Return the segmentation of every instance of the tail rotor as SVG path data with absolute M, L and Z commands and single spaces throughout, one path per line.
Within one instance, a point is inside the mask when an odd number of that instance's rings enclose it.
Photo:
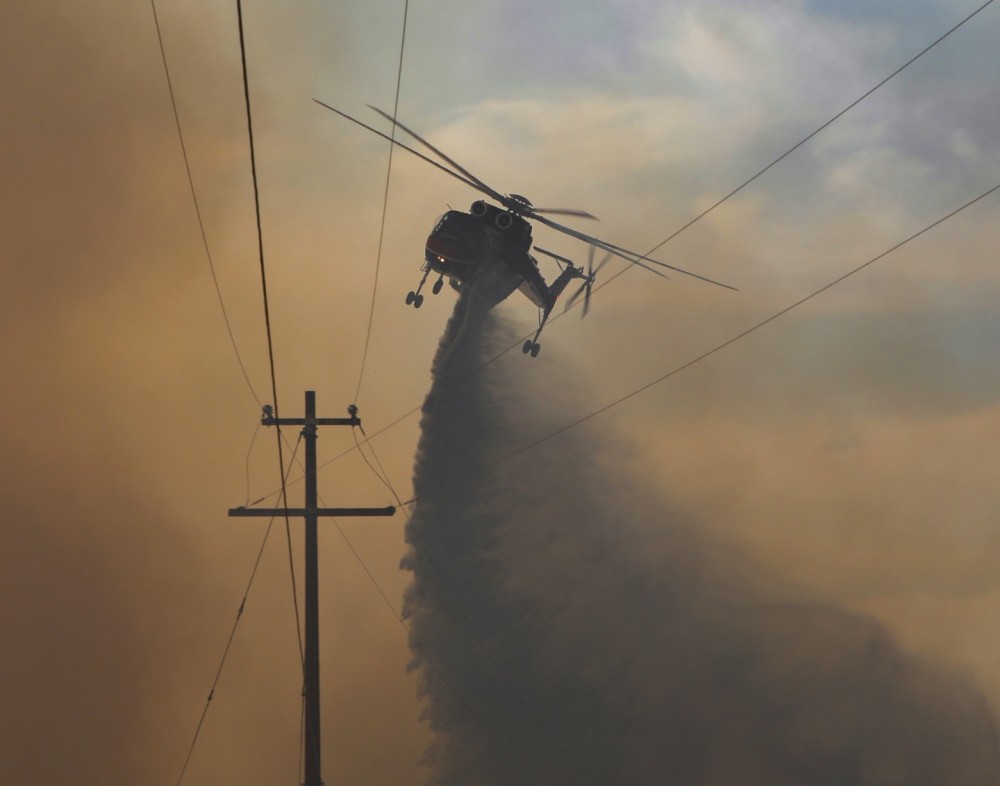
M 610 252 L 594 267 L 595 246 L 590 244 L 589 249 L 586 275 L 581 270 L 581 276 L 584 280 L 578 289 L 568 298 L 564 310 L 569 309 L 579 298 L 582 293 L 584 300 L 581 318 L 585 318 L 589 311 L 592 288 L 597 274 L 613 256 Z

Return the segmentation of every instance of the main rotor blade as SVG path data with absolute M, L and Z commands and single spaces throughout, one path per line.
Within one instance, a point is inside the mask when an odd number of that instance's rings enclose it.
M 477 184 L 477 189 L 503 203 L 507 202 L 507 197 L 493 189 L 421 136 L 379 108 L 369 105 L 369 107 L 417 140 L 471 181 Z
M 642 259 L 666 267 L 671 266 L 634 254 L 630 256 L 626 250 L 611 245 L 583 233 L 550 220 L 542 216 L 533 216 L 535 220 L 552 228 L 576 238 L 584 242 L 600 248 L 664 278 L 668 277 L 659 271 L 643 263 Z
M 564 215 L 579 217 L 594 220 L 599 220 L 596 216 L 586 211 L 574 209 L 554 208 L 537 208 L 533 207 L 530 209 L 531 215 L 539 214 Z
M 410 152 L 419 158 L 463 182 L 474 189 L 492 197 L 492 193 L 483 189 L 480 184 L 469 179 L 446 167 L 440 163 L 417 151 L 403 143 L 351 116 L 315 98 L 314 102 L 371 132 Z
M 537 216 L 536 220 L 552 228 L 588 243 L 592 244 L 623 259 L 653 272 L 658 272 L 642 263 L 647 262 L 703 281 L 718 286 L 735 291 L 740 291 L 732 286 L 684 269 L 650 258 L 646 256 L 600 240 L 573 229 L 557 223 L 542 216 Z
M 574 267 L 574 263 L 569 259 L 537 246 L 538 245 L 532 246 L 536 252 L 546 255 L 559 261 Z

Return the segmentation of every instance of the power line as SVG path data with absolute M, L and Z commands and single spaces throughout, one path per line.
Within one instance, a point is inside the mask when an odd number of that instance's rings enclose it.
M 256 402 L 261 404 L 242 359 L 225 305 L 207 237 L 184 137 L 155 2 L 151 0 L 151 8 L 180 145 L 203 245 L 223 317 L 234 353 L 249 390 Z M 227 659 L 253 583 L 258 571 L 266 544 L 269 538 L 274 519 L 267 526 L 234 622 L 228 637 L 208 695 L 176 783 L 181 784 L 187 771 Z M 241 6 L 239 0 L 237 4 L 243 72 L 255 200 L 258 240 L 271 375 L 275 409 L 277 413 L 277 398 L 265 272 L 253 135 L 249 96 Z M 279 434 L 278 441 L 280 474 L 283 494 L 285 489 L 286 477 Z M 292 565 L 292 577 L 297 629 L 299 622 L 296 594 L 294 590 L 294 565 Z M 301 635 L 297 635 L 301 658 Z M 286 516 L 286 531 L 289 526 Z
M 894 245 L 888 249 L 782 309 L 707 351 L 596 410 L 494 461 L 490 466 L 504 462 L 596 417 L 726 348 L 853 276 L 966 209 L 1000 189 L 998 184 Z
M 173 86 L 166 55 L 163 37 L 156 9 L 155 0 L 150 1 L 173 112 L 188 181 L 200 231 L 202 241 L 221 311 L 234 353 L 243 376 L 253 398 L 261 406 L 261 401 L 254 388 L 240 354 L 223 298 L 211 253 L 194 183 Z
M 843 274 L 812 292 L 714 347 L 590 413 L 546 435 L 479 468 L 483 469 L 503 463 L 536 447 L 598 416 L 704 360 L 737 342 L 843 282 L 999 190 L 1000 183 L 898 242 L 886 250 Z M 403 503 L 389 481 L 384 469 L 379 461 L 380 473 L 369 463 L 372 471 L 390 490 L 409 520 L 409 516 Z M 366 437 L 365 441 L 377 461 L 370 438 Z M 356 449 L 363 454 L 360 443 L 355 436 Z M 443 582 L 440 572 L 431 557 L 431 562 Z M 478 636 L 466 619 L 467 624 L 486 650 Z M 445 589 L 454 597 L 446 584 Z M 493 661 L 495 667 L 499 670 L 497 664 Z
M 1000 185 L 997 185 L 943 217 L 903 240 L 877 256 L 869 260 L 783 309 L 775 313 L 748 329 L 742 332 L 693 359 L 660 376 L 656 379 L 644 385 L 591 413 L 559 429 L 536 441 L 500 458 L 495 463 L 500 463 L 528 451 L 544 442 L 577 426 L 630 399 L 642 392 L 658 384 L 718 352 L 768 324 L 840 283 L 871 265 L 913 240 L 998 190 Z M 752 182 L 828 126 L 904 69 L 971 18 L 993 2 L 993 0 L 988 1 L 925 49 L 885 79 L 813 132 L 772 162 L 769 165 L 690 221 L 648 252 L 646 254 L 651 254 L 685 230 Z M 267 303 L 266 277 L 264 267 L 263 246 L 261 234 L 259 198 L 257 187 L 256 168 L 254 163 L 252 126 L 249 105 L 249 93 L 247 85 L 246 66 L 245 54 L 243 54 L 244 85 L 246 94 L 247 102 L 248 130 L 250 130 L 251 148 L 251 155 L 254 177 L 254 188 L 257 213 L 258 241 L 260 248 L 260 255 L 262 282 L 264 293 L 265 319 L 267 327 L 272 384 L 272 391 L 274 395 L 276 412 L 277 410 L 277 401 L 273 351 L 271 341 L 270 324 Z M 375 294 L 373 289 L 372 302 L 372 308 L 369 315 L 368 330 L 366 337 L 364 354 L 358 384 L 358 394 L 361 387 L 373 319 Z M 376 586 L 386 602 L 404 628 L 408 629 L 401 616 L 399 616 L 368 570 L 351 544 L 347 540 L 349 546 Z M 391 148 L 390 150 L 389 172 L 387 172 L 386 187 L 383 206 L 382 230 L 384 233 L 385 214 L 388 195 L 389 177 L 391 170 Z M 279 461 L 281 465 L 282 477 L 282 495 L 286 493 L 285 483 L 286 479 L 281 449 L 281 442 L 279 437 Z M 411 415 L 420 408 L 411 411 L 374 434 L 373 436 L 377 436 Z M 380 232 L 379 249 L 379 258 L 376 265 L 375 287 L 377 287 L 379 264 L 381 256 L 382 236 Z M 422 648 L 420 647 L 425 656 L 445 682 L 451 687 L 447 680 Z M 385 472 L 383 467 L 381 478 L 395 496 L 395 492 L 385 476 Z M 241 47 L 241 54 L 244 53 L 242 22 L 242 14 L 241 17 L 240 27 Z M 472 373 L 477 372 L 503 354 L 501 353 Z M 601 285 L 606 285 L 622 274 L 624 270 Z M 396 104 L 398 108 L 399 86 L 399 81 L 397 81 Z M 400 72 L 402 65 L 402 47 L 401 45 L 400 60 Z M 405 15 L 404 17 L 404 42 L 405 40 Z M 360 450 L 360 443 L 356 443 L 356 447 Z M 241 603 L 240 614 L 242 614 L 243 607 Z M 465 704 L 464 700 L 459 696 L 460 701 Z M 379 475 L 372 466 L 372 471 Z M 229 643 L 233 642 L 231 634 Z M 226 651 L 228 653 L 229 644 L 227 644 Z M 218 292 L 218 284 L 216 280 L 216 287 Z M 373 451 L 373 456 L 378 460 Z M 341 531 L 346 540 L 346 535 Z M 212 697 L 210 693 L 209 703 Z M 251 385 L 251 392 L 254 392 Z M 203 234 L 204 238 L 204 229 L 202 229 Z M 246 373 L 244 369 L 244 377 Z M 201 725 L 199 722 L 199 730 Z M 420 646 L 418 641 L 417 646 Z M 230 330 L 231 339 L 232 334 Z M 254 570 L 256 571 L 256 564 Z
M 985 2 L 895 70 L 815 129 L 749 178 L 651 248 L 643 257 L 651 255 L 741 191 L 790 155 L 878 90 L 994 2 L 994 0 L 987 0 Z M 530 332 L 513 344 L 484 363 L 480 368 L 484 368 L 522 343 L 524 339 L 534 334 Z M 595 293 L 623 275 L 634 266 L 629 265 L 594 287 Z M 550 318 L 549 325 L 565 315 L 565 311 Z
M 748 329 L 688 362 L 672 370 L 626 395 L 524 447 L 499 459 L 495 463 L 506 461 L 539 445 L 546 441 L 579 425 L 616 406 L 708 357 L 736 342 L 789 312 L 864 269 L 997 190 L 1000 186 L 998 185 L 912 235 L 889 249 L 806 296 Z M 648 252 L 650 254 L 678 235 L 759 177 L 840 117 L 900 72 L 984 8 L 991 4 L 993 0 L 989 1 L 885 79 L 798 143 L 762 170 L 678 230 Z M 396 617 L 405 628 L 405 624 L 381 589 L 341 529 L 341 534 L 356 557 Z M 374 291 L 371 310 L 369 317 L 368 333 L 365 346 L 365 356 L 367 355 L 368 341 L 370 337 L 374 305 Z M 385 475 L 384 467 L 380 475 L 372 466 L 372 470 L 395 495 L 395 492 Z M 357 390 L 360 391 L 364 372 L 364 358 Z M 429 658 L 428 660 L 446 683 L 448 682 Z M 385 199 L 387 201 L 389 176 L 387 172 Z M 385 218 L 385 200 L 383 206 L 383 231 Z M 516 692 L 508 681 L 508 688 L 517 696 Z M 381 253 L 381 245 L 382 239 L 380 235 L 379 256 Z M 495 667 L 502 676 L 498 665 L 493 661 Z M 377 288 L 378 267 L 376 267 L 376 286 Z M 411 410 L 405 418 L 417 410 Z M 360 451 L 360 443 L 356 442 L 356 446 Z M 397 106 L 398 104 L 398 82 L 397 84 Z M 391 172 L 391 151 L 389 168 Z M 601 285 L 609 283 L 613 278 Z M 399 422 L 401 418 L 389 426 Z M 483 365 L 488 365 L 492 360 Z
M 649 256 L 731 198 L 828 127 L 903 71 L 994 2 L 994 0 L 987 0 L 977 8 L 874 86 L 868 90 L 756 173 L 649 250 L 644 256 Z M 522 344 L 525 339 L 535 334 L 533 330 L 484 362 L 468 374 L 451 384 L 455 385 L 461 384 Z M 374 439 L 420 411 L 421 406 L 417 405 L 372 434 L 370 439 Z M 595 287 L 594 291 L 600 290 L 625 273 L 632 266 L 628 266 Z M 565 311 L 551 317 L 548 322 L 549 326 L 565 315 Z M 351 450 L 348 450 L 319 466 L 325 466 L 337 460 Z
M 875 92 L 994 2 L 994 0 L 988 0 L 882 80 L 853 101 L 755 174 L 709 207 L 697 215 L 647 252 L 646 256 L 653 253 L 728 200 L 795 151 Z M 606 284 L 621 275 L 628 268 L 624 269 L 604 283 Z
M 263 554 L 273 526 L 274 518 L 270 518 L 258 551 L 237 612 L 236 618 L 231 628 L 217 669 L 208 695 L 177 781 L 177 786 L 182 783 L 191 760 L 209 709 L 219 682 L 239 625 L 245 609 L 249 594 L 262 560 Z M 296 452 L 298 447 L 298 441 L 295 447 Z
M 654 253 L 741 191 L 790 155 L 878 90 L 994 2 L 994 0 L 987 0 L 985 2 L 895 70 L 753 175 L 651 248 L 642 257 L 647 257 Z M 468 376 L 477 373 L 518 346 L 526 339 L 534 335 L 532 331 L 482 364 Z M 634 266 L 628 265 L 595 287 L 594 292 L 598 291 L 620 277 Z M 549 319 L 549 326 L 565 315 L 565 311 L 555 315 Z M 411 410 L 405 418 L 417 410 Z
M 242 0 L 237 0 L 237 10 L 241 61 L 252 177 L 258 247 L 258 255 L 262 289 L 264 317 L 267 341 L 274 416 L 277 420 L 279 413 L 274 354 L 269 307 L 260 203 L 250 96 L 242 8 Z M 282 506 L 287 508 L 287 493 L 283 452 L 283 442 L 280 426 L 276 426 L 276 431 L 279 466 L 279 476 L 281 480 Z M 285 516 L 286 527 L 290 526 L 287 516 Z
M 253 187 L 259 263 L 268 351 L 274 420 L 278 419 L 280 414 L 276 378 L 274 353 L 270 318 L 261 216 L 259 188 L 257 172 L 244 30 L 241 0 L 237 0 L 237 9 L 241 62 Z M 281 498 L 284 515 L 296 625 L 296 635 L 300 656 L 300 665 L 305 679 L 306 671 L 299 610 L 291 543 L 290 524 L 288 509 L 286 475 L 283 451 L 283 437 L 280 424 L 276 423 L 275 428 L 281 484 Z
M 378 244 L 370 307 L 358 380 L 354 401 L 358 402 L 365 371 L 372 329 L 382 253 L 387 213 L 387 208 L 394 150 L 396 125 L 394 121 L 391 133 L 388 160 Z M 408 14 L 409 0 L 405 0 L 402 31 L 398 65 L 396 89 L 393 110 L 393 120 L 397 116 L 398 110 Z
M 770 163 L 701 213 L 697 215 L 647 252 L 647 255 L 653 253 L 764 174 L 778 163 L 830 125 L 913 63 L 995 1 L 988 0 L 877 84 Z M 374 432 L 367 439 L 373 439 L 385 433 L 420 411 L 421 406 L 417 405 Z M 488 360 L 467 375 L 453 384 L 460 384 L 521 344 L 523 337 Z M 321 468 L 335 462 L 357 448 L 349 448 L 320 465 Z M 630 268 L 626 267 L 610 278 L 595 287 L 598 291 Z M 256 504 L 277 493 L 277 490 L 250 504 Z M 549 324 L 558 320 L 564 313 L 554 315 L 550 320 Z M 267 303 L 265 282 L 265 318 L 267 322 Z M 270 333 L 268 320 L 268 341 L 270 349 Z M 299 482 L 303 478 L 295 478 L 292 483 Z
M 480 468 L 485 469 L 510 460 L 576 427 L 621 404 L 730 346 L 850 278 L 1000 189 L 998 184 L 936 220 L 884 251 L 718 345 L 594 411 Z M 511 693 L 534 724 L 569 762 L 569 755 L 549 733 L 532 712 L 500 667 L 471 623 L 419 533 L 414 529 L 414 534 L 446 591 L 456 605 L 463 621 Z M 433 669 L 478 722 L 469 706 L 448 680 L 407 626 L 341 529 L 340 531 L 348 546 L 400 624 L 410 633 L 411 639 L 424 655 Z M 355 446 L 372 472 L 392 493 L 409 521 L 409 515 L 404 504 L 395 490 L 367 435 L 364 439 L 380 469 L 375 468 L 364 454 L 361 443 L 355 433 Z M 532 773 L 547 782 L 546 778 L 536 772 Z
M 272 388 L 276 419 L 278 415 L 275 366 L 270 321 L 264 258 L 258 181 L 256 170 L 255 151 L 243 27 L 241 1 L 237 0 L 237 6 L 239 23 L 241 56 L 250 148 L 259 254 Z M 166 59 L 159 22 L 156 17 L 155 0 L 151 0 L 152 7 L 169 89 L 189 182 L 205 249 L 222 312 L 236 356 L 251 393 L 260 406 L 261 402 L 253 387 L 239 353 L 225 307 L 210 252 L 193 181 Z M 255 578 L 274 522 L 273 517 L 268 524 L 234 623 L 231 629 L 214 679 L 177 782 L 179 785 L 183 781 L 199 737 L 223 669 L 234 640 L 236 631 L 243 614 L 250 589 Z M 380 232 L 378 258 L 363 359 L 358 384 L 358 394 L 361 386 L 373 319 L 375 294 L 383 239 L 391 168 L 392 152 L 391 147 L 383 205 L 382 226 Z M 293 601 L 295 613 L 300 662 L 304 660 L 298 605 L 289 521 L 286 515 L 286 535 L 291 572 Z M 338 523 L 337 528 L 349 548 L 401 625 L 410 632 L 401 615 L 397 613 L 386 595 Z M 286 495 L 287 474 L 284 468 L 283 453 L 281 448 L 282 436 L 279 428 L 278 439 L 279 459 L 282 481 L 281 493 L 284 501 Z M 398 109 L 399 91 L 402 66 L 403 47 L 405 43 L 406 9 L 404 12 L 403 41 L 400 52 L 400 61 L 394 110 Z M 501 742 L 501 746 L 526 770 L 541 780 L 551 783 L 535 771 Z M 412 639 L 449 688 L 455 690 L 420 644 Z M 467 702 L 456 692 L 459 699 L 476 722 L 482 725 L 482 720 L 473 713 Z M 399 497 L 386 478 L 379 476 L 398 501 Z M 295 460 L 300 437 L 293 452 L 289 472 Z M 379 472 L 364 458 L 377 477 Z M 300 747 L 304 729 L 300 728 Z M 251 450 L 256 436 L 256 430 L 250 446 Z M 373 456 L 378 460 L 372 447 Z
M 249 503 L 250 489 L 250 464 L 254 443 L 255 445 L 256 437 L 260 430 L 260 424 L 259 420 L 256 424 L 255 429 L 248 447 L 245 461 L 246 481 L 246 489 L 245 502 Z
M 1000 189 L 998 184 L 899 242 L 888 249 L 756 324 L 705 352 L 592 412 L 496 460 L 487 466 L 494 466 L 523 453 L 609 410 L 709 357 L 772 322 L 866 268 Z M 422 409 L 418 405 L 367 437 L 366 441 L 370 446 L 371 440 L 387 432 Z M 518 345 L 519 341 L 452 383 L 447 388 L 457 387 L 481 371 L 487 366 Z M 321 465 L 326 466 L 344 457 L 357 448 L 349 448 Z M 418 500 L 414 498 L 399 505 L 404 506 Z M 299 482 L 300 478 L 291 482 Z

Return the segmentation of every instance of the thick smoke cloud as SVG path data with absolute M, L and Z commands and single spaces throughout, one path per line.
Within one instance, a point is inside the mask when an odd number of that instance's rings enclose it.
M 204 438 L 214 427 L 228 432 L 224 407 L 237 407 L 244 392 L 230 384 L 231 360 L 197 234 L 149 5 L 31 3 L 8 8 L 1 35 L 3 121 L 0 241 L 6 264 L 0 295 L 1 364 L 0 395 L 6 415 L 0 473 L 4 509 L 0 521 L 0 621 L 0 693 L 5 701 L 0 727 L 0 783 L 165 783 L 177 780 L 251 561 L 236 549 L 255 549 L 256 529 L 232 527 L 223 516 L 235 486 L 226 479 L 243 450 L 230 435 Z M 239 677 L 221 687 L 187 783 L 197 783 L 214 764 L 213 783 L 235 783 L 247 771 L 268 777 L 295 770 L 298 685 L 292 636 L 284 652 L 267 636 L 257 648 L 268 670 L 268 685 L 242 692 Z M 287 687 L 290 746 L 285 746 L 273 701 L 266 735 L 251 728 L 249 703 L 264 695 L 269 701 Z M 176 37 L 178 51 L 199 55 L 190 36 Z M 273 663 L 290 663 L 291 679 L 282 685 Z M 257 620 L 275 630 L 264 603 L 257 603 Z M 248 668 L 236 655 L 226 676 Z M 235 706 L 241 726 L 225 720 Z
M 493 299 L 478 290 L 463 293 L 438 351 L 431 394 L 425 403 L 415 479 L 417 503 L 407 534 L 410 550 L 403 564 L 414 573 L 405 601 L 413 632 L 413 658 L 437 740 L 426 756 L 435 784 L 566 783 L 779 786 L 993 784 L 1000 778 L 994 721 L 984 700 L 971 686 L 902 652 L 879 623 L 781 585 L 757 572 L 748 560 L 703 535 L 695 522 L 629 482 L 615 440 L 568 432 L 508 461 L 502 458 L 563 422 L 556 409 L 568 396 L 551 383 L 542 390 L 493 366 L 471 373 L 515 336 L 490 310 Z

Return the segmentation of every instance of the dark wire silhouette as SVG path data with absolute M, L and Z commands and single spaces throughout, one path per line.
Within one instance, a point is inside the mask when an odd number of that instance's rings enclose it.
M 274 352 L 269 307 L 260 203 L 259 185 L 257 173 L 253 127 L 242 8 L 242 0 L 237 0 L 237 9 L 241 63 L 250 157 L 258 247 L 258 253 L 268 351 L 273 407 L 281 484 L 281 496 L 282 508 L 288 509 L 286 475 L 283 449 L 283 436 L 279 422 L 279 404 L 276 378 Z M 304 659 L 297 593 L 295 585 L 294 563 L 291 552 L 290 520 L 286 511 L 284 516 L 293 589 L 293 600 L 296 618 L 296 636 L 300 651 L 302 669 L 304 678 Z
M 703 353 L 596 410 L 496 460 L 491 466 L 511 459 L 569 430 L 586 422 L 634 397 L 648 389 L 663 382 L 690 367 L 728 347 L 853 276 L 966 209 L 1000 189 L 1000 183 L 991 188 L 884 251 L 796 301 Z
M 918 237 L 1000 189 L 1000 183 L 873 258 L 872 258 L 799 300 L 689 361 L 666 373 L 608 404 L 495 461 L 494 464 L 509 460 L 605 412 L 733 344 L 873 264 Z M 696 216 L 647 252 L 650 255 L 736 194 L 803 145 L 897 75 L 981 11 L 993 3 L 993 0 L 988 0 L 895 71 L 843 109 L 757 173 Z M 241 2 L 237 0 L 240 44 L 254 192 L 263 299 L 266 331 L 267 333 L 272 395 L 274 400 L 275 418 L 278 418 L 275 365 L 272 345 Z M 238 351 L 225 308 L 211 258 L 181 130 L 158 19 L 156 18 L 155 0 L 151 1 L 175 117 L 192 193 L 203 240 L 220 305 L 236 356 L 251 393 L 260 404 Z M 390 176 L 391 173 L 392 152 L 390 152 L 383 206 L 378 258 L 377 260 L 368 327 L 355 399 L 362 386 L 374 315 L 375 292 L 377 288 Z M 235 632 L 236 625 L 241 617 L 250 585 L 241 605 L 178 782 L 179 785 L 187 768 Z M 278 426 L 279 467 L 282 483 L 280 492 L 287 508 L 287 474 L 283 462 L 282 439 Z M 405 43 L 406 12 L 404 11 L 403 43 L 400 48 L 399 70 L 397 75 L 396 105 L 394 111 L 398 108 L 400 82 L 401 82 L 403 48 Z M 374 433 L 371 439 L 384 433 L 416 412 L 421 408 L 416 407 Z M 514 347 L 520 344 L 520 341 L 487 361 L 472 373 L 477 373 Z M 361 446 L 356 440 L 356 447 L 343 452 L 319 466 L 326 466 L 355 449 L 360 451 Z M 397 496 L 383 470 L 381 474 L 372 469 L 398 500 Z M 623 274 L 627 267 L 605 281 L 596 288 L 600 289 Z M 406 629 L 405 621 L 396 612 L 380 588 L 383 598 Z M 260 561 L 259 553 L 251 575 L 251 584 Z M 368 436 L 365 440 L 378 462 Z M 348 545 L 360 561 L 360 558 L 348 540 Z M 362 561 L 361 563 L 373 582 L 375 581 Z M 289 523 L 286 517 L 286 533 L 290 533 Z M 264 539 L 265 544 L 271 527 L 270 523 Z M 532 773 L 542 780 L 546 779 L 537 773 Z M 301 655 L 301 633 L 298 637 Z M 298 620 L 297 600 L 296 600 L 296 616 Z M 443 674 L 438 673 L 450 685 Z M 463 699 L 462 702 L 472 712 Z M 561 315 L 553 317 L 553 321 Z
M 707 351 L 580 418 L 492 462 L 490 467 L 515 457 L 621 404 L 648 389 L 674 376 L 749 335 L 861 271 L 1000 189 L 998 184 L 931 223 L 886 250 L 807 295 Z M 366 443 L 387 432 L 422 408 L 417 406 L 366 437 Z M 453 385 L 459 385 L 519 344 L 517 342 L 464 377 L 456 380 Z M 347 449 L 320 465 L 317 469 L 330 465 L 359 448 Z M 277 493 L 274 491 L 251 504 L 255 505 Z M 418 500 L 414 498 L 399 504 L 408 505 Z M 293 479 L 291 483 L 301 482 L 302 477 Z
M 249 596 L 250 591 L 258 571 L 275 519 L 271 517 L 266 528 L 234 621 L 228 637 L 208 695 L 177 781 L 177 786 L 182 783 L 191 760 L 203 726 L 231 648 Z M 297 451 L 300 440 L 296 443 L 295 451 Z
M 354 402 L 358 402 L 364 377 L 372 330 L 382 254 L 394 149 L 396 126 L 394 122 L 391 132 L 388 160 L 383 199 L 382 211 L 372 292 L 361 363 L 356 390 L 354 397 Z M 397 74 L 397 79 L 393 111 L 393 118 L 397 116 L 398 110 L 406 35 L 409 0 L 405 0 L 402 31 Z
M 731 198 L 832 124 L 895 77 L 993 3 L 993 0 L 986 1 L 890 74 L 834 115 L 755 174 L 650 249 L 645 256 L 649 256 Z M 455 385 L 461 384 L 474 374 L 478 373 L 502 357 L 521 345 L 523 341 L 533 335 L 533 331 L 524 335 L 506 348 L 487 360 L 469 374 L 455 381 Z M 421 410 L 421 406 L 417 405 L 371 435 L 372 439 L 384 433 Z M 596 286 L 593 291 L 600 290 L 622 275 L 633 266 L 629 265 Z M 565 315 L 574 305 L 565 311 L 552 316 L 549 320 L 550 325 Z M 344 455 L 343 453 L 319 466 L 323 467 Z
M 198 198 L 194 183 L 173 86 L 171 78 L 161 29 L 156 9 L 155 0 L 151 0 L 152 11 L 174 117 L 188 181 L 205 253 L 213 281 L 218 301 L 233 350 L 243 376 L 251 394 L 260 407 L 262 403 L 254 388 L 240 354 L 225 305 L 210 249 Z

